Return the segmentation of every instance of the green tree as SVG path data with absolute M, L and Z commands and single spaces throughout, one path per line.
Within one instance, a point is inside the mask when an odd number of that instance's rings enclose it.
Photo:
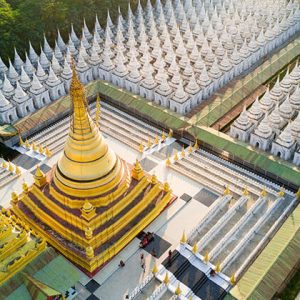
M 12 50 L 14 42 L 14 37 L 11 30 L 14 26 L 14 15 L 13 10 L 12 10 L 10 5 L 4 0 L 0 0 L 0 52 L 1 58 L 2 56 L 5 61 L 12 54 Z

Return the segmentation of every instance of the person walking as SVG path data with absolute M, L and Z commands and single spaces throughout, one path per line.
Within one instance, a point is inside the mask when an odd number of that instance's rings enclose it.
M 171 266 L 172 260 L 172 252 L 170 249 L 168 252 L 168 265 Z
M 144 255 L 142 252 L 140 256 L 140 260 L 141 268 L 142 268 L 144 273 L 145 273 L 145 260 Z

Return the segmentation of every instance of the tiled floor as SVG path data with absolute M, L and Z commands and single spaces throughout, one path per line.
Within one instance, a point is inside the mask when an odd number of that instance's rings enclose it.
M 29 156 L 25 154 L 22 154 L 13 160 L 13 163 L 27 170 L 31 169 L 33 167 L 39 163 L 40 163 L 40 160 L 37 159 Z
M 208 207 L 219 197 L 219 195 L 205 188 L 202 188 L 197 194 L 193 196 L 193 200 L 194 199 L 198 201 Z
M 41 166 L 40 164 L 40 168 L 42 172 L 46 173 L 51 170 L 51 167 L 46 164 L 42 164 Z M 33 176 L 35 174 L 36 170 L 35 168 L 30 172 Z
M 188 202 L 193 198 L 191 196 L 185 193 L 181 195 L 180 199 L 185 200 L 183 201 Z

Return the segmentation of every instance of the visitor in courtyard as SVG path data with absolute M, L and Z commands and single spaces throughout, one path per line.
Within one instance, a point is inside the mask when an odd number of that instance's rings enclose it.
M 125 265 L 124 261 L 122 260 L 120 260 L 119 267 L 124 267 Z
M 172 252 L 170 249 L 168 252 L 168 265 L 171 266 L 172 260 Z
M 143 270 L 144 273 L 145 271 L 145 260 L 144 255 L 145 254 L 141 253 L 140 260 L 141 267 Z

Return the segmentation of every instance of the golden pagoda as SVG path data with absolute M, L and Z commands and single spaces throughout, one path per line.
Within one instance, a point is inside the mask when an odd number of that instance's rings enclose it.
M 98 127 L 88 113 L 85 90 L 78 78 L 74 67 L 70 90 L 72 113 L 68 138 L 65 143 L 64 150 L 57 163 L 49 173 L 45 175 L 38 166 L 35 176 L 35 183 L 19 196 L 18 201 L 12 202 L 13 212 L 26 222 L 53 246 L 69 259 L 90 273 L 94 273 L 114 256 L 123 248 L 144 228 L 157 217 L 168 204 L 175 198 L 170 190 L 166 191 L 162 183 L 154 181 L 152 177 L 142 170 L 138 161 L 133 167 L 117 156 L 107 144 Z

